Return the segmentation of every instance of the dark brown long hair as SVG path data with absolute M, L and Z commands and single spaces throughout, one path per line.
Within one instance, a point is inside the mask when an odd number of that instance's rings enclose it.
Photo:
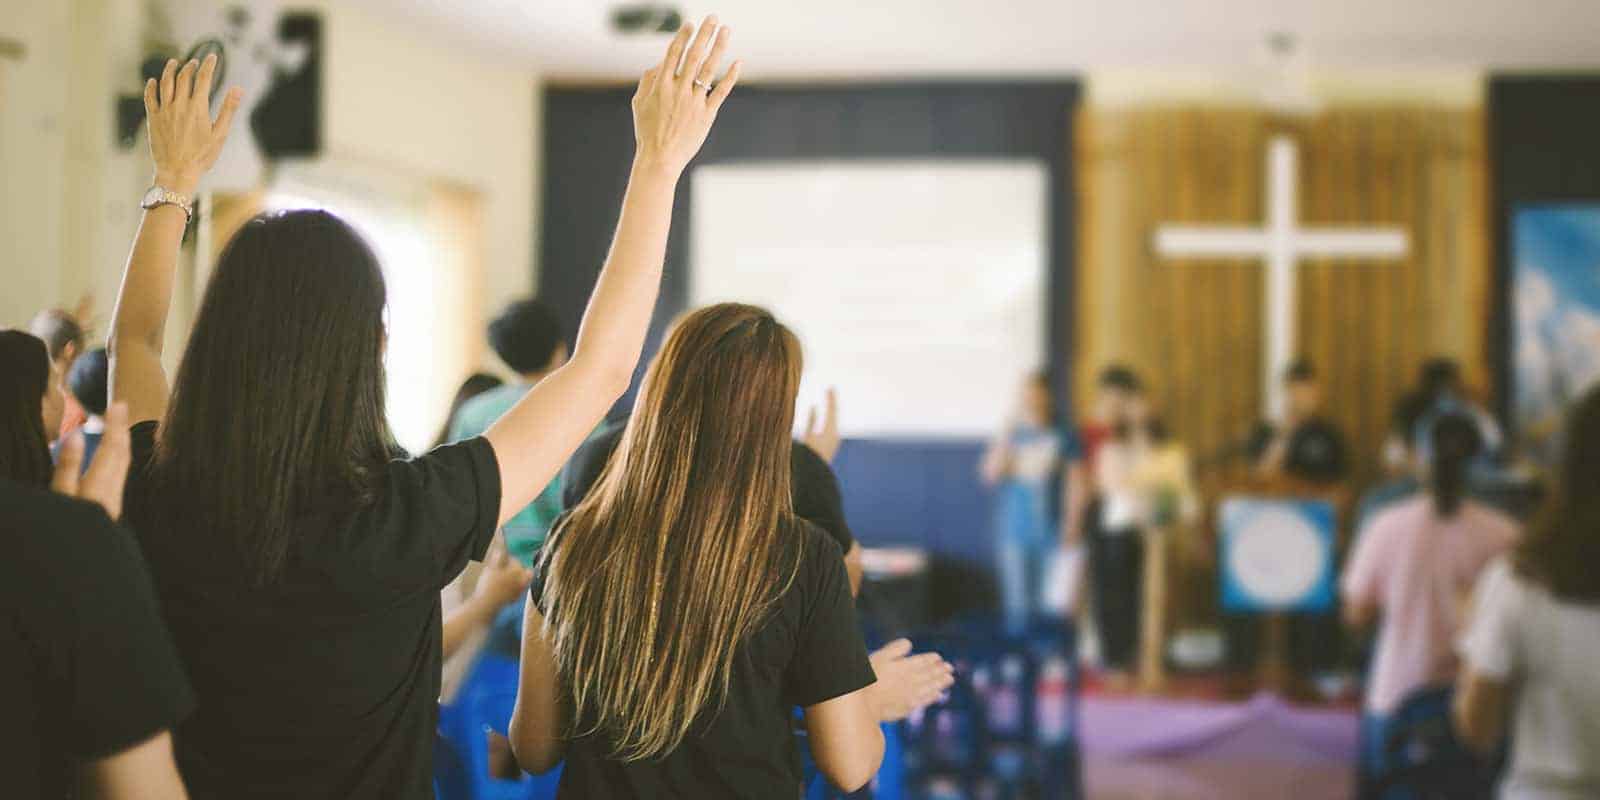
M 574 701 L 574 735 L 603 734 L 619 759 L 632 761 L 661 756 L 678 747 L 701 712 L 725 701 L 737 645 L 756 630 L 794 577 L 801 549 L 783 537 L 795 529 L 790 490 L 791 431 L 802 356 L 797 338 L 767 311 L 748 305 L 720 304 L 690 313 L 675 326 L 645 376 L 633 416 L 596 486 L 553 535 L 545 551 L 547 626 L 563 686 Z
M 1545 587 L 1555 596 L 1565 601 L 1592 604 L 1600 603 L 1600 386 L 1583 395 L 1569 413 L 1564 434 L 1564 452 L 1553 493 L 1543 518 L 1515 552 L 1515 563 L 1519 574 Z
M 257 217 L 246 224 L 225 247 L 210 281 L 174 382 L 170 405 L 158 438 L 156 489 L 171 501 L 161 506 L 184 508 L 185 529 L 209 529 L 231 538 L 258 585 L 273 582 L 286 563 L 298 522 L 310 515 L 337 517 L 372 503 L 381 489 L 385 464 L 396 452 L 384 412 L 385 283 L 375 254 L 350 226 L 323 211 L 293 211 Z
M 0 478 L 37 486 L 48 485 L 51 477 L 51 461 L 49 449 L 49 436 L 45 430 L 43 416 L 43 398 L 50 384 L 51 374 L 50 357 L 45 343 L 33 335 L 17 330 L 0 330 Z

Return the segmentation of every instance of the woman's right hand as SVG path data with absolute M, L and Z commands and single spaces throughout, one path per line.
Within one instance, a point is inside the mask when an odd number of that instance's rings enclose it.
M 155 183 L 165 189 L 185 194 L 193 194 L 201 177 L 217 160 L 242 97 L 241 91 L 235 88 L 228 91 L 216 120 L 212 121 L 209 99 L 218 58 L 211 54 L 202 62 L 189 61 L 180 68 L 176 59 L 168 61 L 159 80 L 148 79 L 144 92 L 144 101 L 149 127 L 150 148 L 155 167 Z
M 658 167 L 675 176 L 680 175 L 702 146 L 721 106 L 737 83 L 742 63 L 736 60 L 720 81 L 714 81 L 730 37 L 730 29 L 720 26 L 713 14 L 704 18 L 691 45 L 692 26 L 685 24 L 671 42 L 661 63 L 644 73 L 632 103 L 636 140 L 636 159 L 642 164 Z

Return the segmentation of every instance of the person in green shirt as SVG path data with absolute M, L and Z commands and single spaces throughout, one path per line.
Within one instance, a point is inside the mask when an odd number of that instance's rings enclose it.
M 488 340 L 495 353 L 518 376 L 514 380 L 479 394 L 461 406 L 450 423 L 450 440 L 459 441 L 483 434 L 488 428 L 546 376 L 564 364 L 569 357 L 569 347 L 557 314 L 551 306 L 537 299 L 530 298 L 513 302 L 487 326 Z M 509 554 L 530 568 L 552 525 L 561 512 L 561 488 L 559 476 L 545 487 L 531 503 L 504 525 L 503 530 Z

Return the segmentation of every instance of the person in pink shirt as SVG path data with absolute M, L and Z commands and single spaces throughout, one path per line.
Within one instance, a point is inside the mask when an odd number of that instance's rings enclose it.
M 1508 550 L 1520 535 L 1516 521 L 1467 497 L 1467 472 L 1483 443 L 1473 419 L 1452 413 L 1438 418 L 1431 431 L 1432 455 L 1425 492 L 1391 506 L 1372 519 L 1360 533 L 1341 580 L 1345 623 L 1359 629 L 1381 620 L 1364 701 L 1362 775 L 1367 779 L 1383 773 L 1383 734 L 1389 718 L 1413 692 L 1428 687 L 1450 685 L 1458 670 L 1454 642 L 1459 632 L 1464 604 L 1481 571 L 1498 555 Z

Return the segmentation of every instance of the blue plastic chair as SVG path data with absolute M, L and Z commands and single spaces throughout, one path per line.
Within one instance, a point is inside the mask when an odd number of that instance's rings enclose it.
M 440 734 L 451 753 L 442 760 L 436 760 L 436 787 L 442 800 L 554 800 L 560 777 L 560 767 L 542 776 L 524 776 L 516 780 L 501 780 L 489 776 L 489 757 L 486 731 L 492 730 L 503 735 L 507 733 L 517 691 L 518 667 L 516 660 L 486 652 L 480 656 L 462 683 L 454 702 L 440 710 Z
M 1451 716 L 1453 689 L 1447 687 L 1421 690 L 1410 695 L 1390 719 L 1383 734 L 1384 763 L 1380 772 L 1372 778 L 1369 796 L 1386 800 L 1472 800 L 1493 797 L 1496 770 L 1493 764 L 1480 758 L 1460 742 L 1455 733 Z

